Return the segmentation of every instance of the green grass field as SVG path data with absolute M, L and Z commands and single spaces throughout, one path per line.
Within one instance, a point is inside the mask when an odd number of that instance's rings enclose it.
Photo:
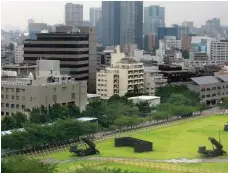
M 144 140 L 153 142 L 154 152 L 138 153 L 134 153 L 133 148 L 129 147 L 114 147 L 114 139 L 112 139 L 102 142 L 97 143 L 97 148 L 100 150 L 101 154 L 100 156 L 107 157 L 123 157 L 136 158 L 159 159 L 186 158 L 198 158 L 200 157 L 197 152 L 199 146 L 205 145 L 208 149 L 212 149 L 212 146 L 208 138 L 210 135 L 218 140 L 220 130 L 221 141 L 224 146 L 224 150 L 228 152 L 228 132 L 223 131 L 224 124 L 228 121 L 228 115 L 220 115 L 218 116 L 213 116 L 191 121 L 176 125 L 167 127 L 163 127 L 159 129 L 155 129 L 147 132 L 140 132 L 131 136 Z M 75 156 L 67 151 L 65 152 L 58 152 L 44 157 L 47 158 L 53 158 L 62 160 L 71 158 Z M 226 155 L 222 157 L 227 157 Z

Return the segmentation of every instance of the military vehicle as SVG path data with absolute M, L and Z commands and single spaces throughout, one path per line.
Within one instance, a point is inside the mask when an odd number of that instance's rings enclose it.
M 209 137 L 208 139 L 212 144 L 213 150 L 206 150 L 206 146 L 200 146 L 198 152 L 199 153 L 204 156 L 207 157 L 213 157 L 227 155 L 227 152 L 223 150 L 221 149 L 223 149 L 223 145 L 215 139 L 213 137 Z
M 70 148 L 69 152 L 74 153 L 78 156 L 86 156 L 91 155 L 100 154 L 100 151 L 96 149 L 96 145 L 88 138 L 81 138 L 81 142 L 82 141 L 86 144 L 87 144 L 85 149 L 78 149 L 78 148 L 77 144 L 76 146 L 70 146 Z

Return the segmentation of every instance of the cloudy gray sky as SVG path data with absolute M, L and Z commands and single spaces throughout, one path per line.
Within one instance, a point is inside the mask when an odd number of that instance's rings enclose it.
M 15 1 L 1 0 L 1 28 L 5 29 L 10 26 L 17 27 L 24 30 L 27 26 L 27 22 L 29 18 L 33 18 L 37 23 L 42 21 L 46 23 L 51 24 L 64 23 L 64 7 L 65 3 L 69 2 L 76 3 L 84 5 L 84 20 L 89 20 L 89 7 L 101 7 L 101 1 L 46 1 L 36 1 L 32 0 L 28 1 Z M 194 21 L 195 26 L 199 26 L 205 23 L 206 20 L 214 17 L 221 18 L 221 25 L 228 25 L 228 2 L 218 2 L 220 1 L 212 2 L 187 2 L 189 1 L 182 2 L 172 1 L 164 2 L 160 1 L 156 2 L 155 1 L 151 2 L 147 1 L 144 2 L 144 6 L 155 5 L 159 5 L 165 7 L 166 21 L 167 26 L 175 23 L 179 24 L 186 19 L 188 21 Z

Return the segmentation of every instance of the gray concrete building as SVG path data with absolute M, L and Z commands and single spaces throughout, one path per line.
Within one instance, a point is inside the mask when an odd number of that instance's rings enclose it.
M 1 83 L 1 116 L 8 116 L 18 111 L 23 112 L 27 114 L 32 108 L 37 107 L 43 106 L 47 107 L 52 106 L 55 104 L 67 105 L 68 104 L 74 104 L 80 108 L 80 110 L 84 110 L 86 106 L 87 102 L 87 81 L 75 81 L 71 76 L 65 75 L 60 75 L 59 69 L 60 61 L 40 60 L 37 65 L 37 69 L 35 74 L 30 73 L 27 77 L 23 78 L 16 76 L 5 75 L 2 72 Z
M 121 48 L 123 48 L 125 44 L 137 44 L 138 49 L 142 49 L 143 39 L 143 1 L 121 1 L 120 6 L 121 4 L 120 13 L 120 44 Z
M 98 20 L 100 20 L 102 17 L 102 9 L 98 7 L 91 7 L 90 10 L 90 20 L 91 26 L 95 27 Z
M 108 46 L 119 45 L 120 43 L 120 3 L 122 2 L 118 1 L 102 1 L 102 38 L 102 42 L 103 46 Z
M 83 5 L 79 4 L 78 4 L 69 3 L 65 4 L 65 21 L 66 25 L 72 26 L 76 26 L 78 24 L 83 22 Z
M 143 34 L 148 35 L 152 33 L 157 34 L 158 34 L 158 28 L 161 27 L 165 27 L 165 8 L 158 5 L 152 5 L 148 7 L 144 7 L 144 29 L 145 33 Z
M 89 27 L 66 28 L 63 25 L 61 29 L 60 25 L 56 30 L 64 30 L 65 33 L 43 33 L 37 35 L 37 40 L 26 40 L 24 46 L 24 63 L 35 65 L 37 60 L 39 59 L 60 60 L 60 68 L 61 74 L 67 74 L 73 77 L 76 81 L 84 80 L 88 80 L 88 88 L 91 93 L 96 92 L 96 62 L 97 58 L 96 45 L 96 29 Z M 68 33 L 65 32 L 69 31 Z
M 191 78 L 192 82 L 186 84 L 187 87 L 192 90 L 200 94 L 201 102 L 206 104 L 209 105 L 213 105 L 219 103 L 224 98 L 228 98 L 228 75 L 226 74 L 224 75 L 211 76 L 207 76 Z

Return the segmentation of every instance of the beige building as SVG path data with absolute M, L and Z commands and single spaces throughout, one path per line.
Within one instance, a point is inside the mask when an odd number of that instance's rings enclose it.
M 105 68 L 105 70 L 100 70 L 97 74 L 97 91 L 96 93 L 100 95 L 102 99 L 107 99 L 111 97 L 112 95 L 117 94 L 121 96 L 125 95 L 128 92 L 133 92 L 136 88 L 139 92 L 143 93 L 144 91 L 144 68 L 143 63 L 137 62 L 133 59 L 128 57 L 125 57 L 125 54 L 120 52 L 119 47 L 117 47 L 115 53 L 111 53 L 111 66 Z
M 21 78 L 17 76 L 13 76 L 7 75 L 2 75 L 1 82 L 1 100 L 2 98 L 1 107 L 1 116 L 7 116 L 18 111 L 22 112 L 27 113 L 34 107 L 39 107 L 42 105 L 48 107 L 54 105 L 55 103 L 64 105 L 69 104 L 74 104 L 80 108 L 80 110 L 84 110 L 86 106 L 87 102 L 87 81 L 75 81 L 71 76 L 65 75 L 60 75 L 59 68 L 59 61 L 41 60 L 37 62 L 37 69 L 35 74 L 30 73 L 26 78 Z
M 145 67 L 144 72 L 144 93 L 145 93 L 151 96 L 155 96 L 155 94 L 156 90 L 160 87 L 164 87 L 167 83 L 167 79 L 164 78 L 162 73 L 161 75 L 159 72 L 160 72 L 157 67 L 151 68 L 153 67 Z

